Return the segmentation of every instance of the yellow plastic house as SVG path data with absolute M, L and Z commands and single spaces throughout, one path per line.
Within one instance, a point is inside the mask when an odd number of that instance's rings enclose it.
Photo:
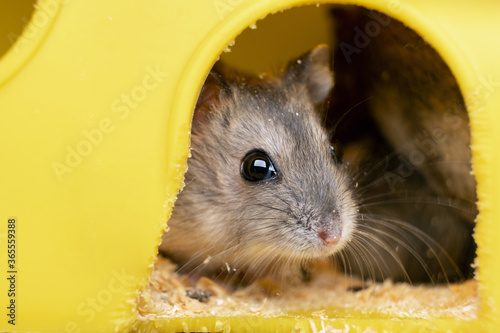
M 0 42 L 5 53 L 0 59 L 0 296 L 1 313 L 0 331 L 25 332 L 101 332 L 126 331 L 134 326 L 137 313 L 135 299 L 148 280 L 161 238 L 186 169 L 191 117 L 200 88 L 208 72 L 225 48 L 246 28 L 275 11 L 312 3 L 305 0 L 129 0 L 125 1 L 39 0 L 32 14 L 11 17 L 24 2 L 3 5 L 0 16 L 4 37 Z M 493 0 L 473 1 L 397 0 L 343 0 L 343 4 L 358 5 L 377 10 L 401 21 L 417 32 L 435 48 L 452 70 L 462 91 L 471 119 L 473 167 L 477 182 L 479 216 L 477 220 L 477 277 L 480 288 L 480 310 L 476 320 L 466 322 L 441 318 L 397 320 L 351 316 L 329 320 L 332 326 L 359 332 L 369 328 L 378 331 L 496 331 L 500 321 L 500 150 L 500 37 L 500 2 Z M 188 318 L 182 321 L 166 318 L 153 324 L 160 331 L 228 331 L 283 332 L 295 331 L 313 332 L 309 321 L 317 319 L 283 315 L 279 318 Z M 14 30 L 25 23 L 24 30 Z

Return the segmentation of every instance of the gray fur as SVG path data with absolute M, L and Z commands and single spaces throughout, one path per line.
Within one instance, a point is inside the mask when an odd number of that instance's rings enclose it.
M 336 165 L 330 153 L 329 141 L 315 106 L 328 97 L 333 82 L 329 64 L 327 47 L 321 46 L 291 64 L 281 76 L 264 80 L 239 76 L 231 80 L 222 78 L 218 73 L 211 73 L 202 93 L 203 105 L 198 105 L 193 122 L 191 142 L 192 152 L 185 178 L 185 189 L 179 194 L 169 223 L 170 231 L 165 234 L 160 250 L 176 260 L 186 272 L 201 272 L 214 271 L 227 266 L 258 276 L 277 270 L 279 266 L 298 267 L 303 261 L 328 256 L 342 248 L 349 239 L 355 222 L 356 209 L 352 197 L 347 175 L 342 165 Z M 263 150 L 270 156 L 279 174 L 277 178 L 267 182 L 251 183 L 240 176 L 241 163 L 246 153 L 255 149 Z M 336 246 L 324 246 L 317 233 L 326 231 L 341 238 Z M 317 90 L 324 83 L 328 86 Z

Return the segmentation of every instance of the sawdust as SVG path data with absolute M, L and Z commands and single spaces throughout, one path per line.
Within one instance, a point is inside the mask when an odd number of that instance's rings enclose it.
M 476 318 L 479 302 L 477 281 L 471 280 L 455 284 L 431 286 L 427 285 L 412 286 L 406 283 L 393 283 L 389 281 L 382 283 L 364 283 L 351 277 L 343 275 L 324 265 L 316 268 L 309 281 L 292 279 L 278 283 L 270 279 L 263 279 L 245 287 L 241 287 L 233 291 L 205 277 L 198 280 L 195 286 L 191 285 L 188 278 L 175 273 L 176 266 L 164 258 L 159 258 L 151 275 L 148 288 L 144 290 L 138 298 L 137 307 L 139 319 L 145 321 L 161 318 L 214 316 L 236 316 L 259 315 L 268 316 L 298 313 L 308 313 L 312 316 L 335 315 L 340 316 L 351 311 L 361 314 L 377 313 L 398 318 L 451 318 L 463 320 L 472 320 Z M 191 295 L 202 295 L 200 299 L 188 297 L 187 292 Z

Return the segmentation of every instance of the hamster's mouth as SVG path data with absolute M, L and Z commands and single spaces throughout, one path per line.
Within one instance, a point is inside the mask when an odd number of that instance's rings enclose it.
M 343 214 L 337 223 L 341 224 L 341 230 L 336 229 L 323 231 L 319 231 L 313 241 L 313 247 L 310 251 L 314 253 L 314 258 L 322 258 L 332 256 L 346 248 L 346 247 L 350 241 L 355 228 L 355 224 L 348 214 Z
M 311 249 L 312 257 L 318 259 L 329 257 L 334 255 L 345 249 L 348 245 L 351 239 L 352 234 L 354 230 L 354 224 L 349 221 L 347 223 L 343 223 L 343 226 L 341 234 L 338 238 L 332 241 L 325 240 L 320 233 L 315 241 L 316 245 Z
M 309 240 L 307 246 L 297 244 L 294 251 L 290 251 L 290 248 L 284 249 L 281 248 L 276 250 L 274 254 L 277 258 L 279 257 L 284 258 L 302 260 L 309 260 L 324 259 L 330 257 L 343 250 L 347 245 L 348 241 L 347 237 L 342 236 L 335 244 L 325 244 L 319 237 L 313 241 Z
M 322 244 L 318 247 L 314 249 L 314 253 L 313 258 L 318 259 L 329 257 L 334 255 L 346 247 L 347 241 L 343 238 L 345 237 L 341 237 L 339 241 L 334 245 Z

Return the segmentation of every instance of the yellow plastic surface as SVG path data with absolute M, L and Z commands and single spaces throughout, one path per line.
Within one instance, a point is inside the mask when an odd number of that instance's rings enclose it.
M 182 180 L 188 149 L 190 121 L 197 95 L 207 73 L 224 48 L 245 28 L 272 12 L 309 2 L 302 0 L 147 0 L 40 0 L 28 26 L 0 61 L 0 306 L 1 310 L 0 331 L 73 332 L 108 332 L 137 326 L 134 298 L 149 276 L 161 235 Z M 451 68 L 461 88 L 470 113 L 472 132 L 473 165 L 478 185 L 480 215 L 477 226 L 478 258 L 481 303 L 479 319 L 466 323 L 449 319 L 393 320 L 377 314 L 344 313 L 326 323 L 339 328 L 351 327 L 354 331 L 369 327 L 379 330 L 406 331 L 491 331 L 499 325 L 500 297 L 500 152 L 500 76 L 499 57 L 500 1 L 373 0 L 341 1 L 379 10 L 407 24 L 434 46 Z M 185 331 L 209 330 L 230 331 L 312 331 L 321 329 L 321 323 L 305 315 L 277 318 L 191 318 L 180 320 L 164 319 L 138 327 Z M 15 219 L 16 255 L 14 267 L 9 268 L 7 254 L 9 219 Z M 9 304 L 15 299 L 15 326 L 8 323 Z M 8 296 L 11 274 L 15 281 L 15 297 Z M 1 9 L 0 20 L 9 15 L 9 10 Z

